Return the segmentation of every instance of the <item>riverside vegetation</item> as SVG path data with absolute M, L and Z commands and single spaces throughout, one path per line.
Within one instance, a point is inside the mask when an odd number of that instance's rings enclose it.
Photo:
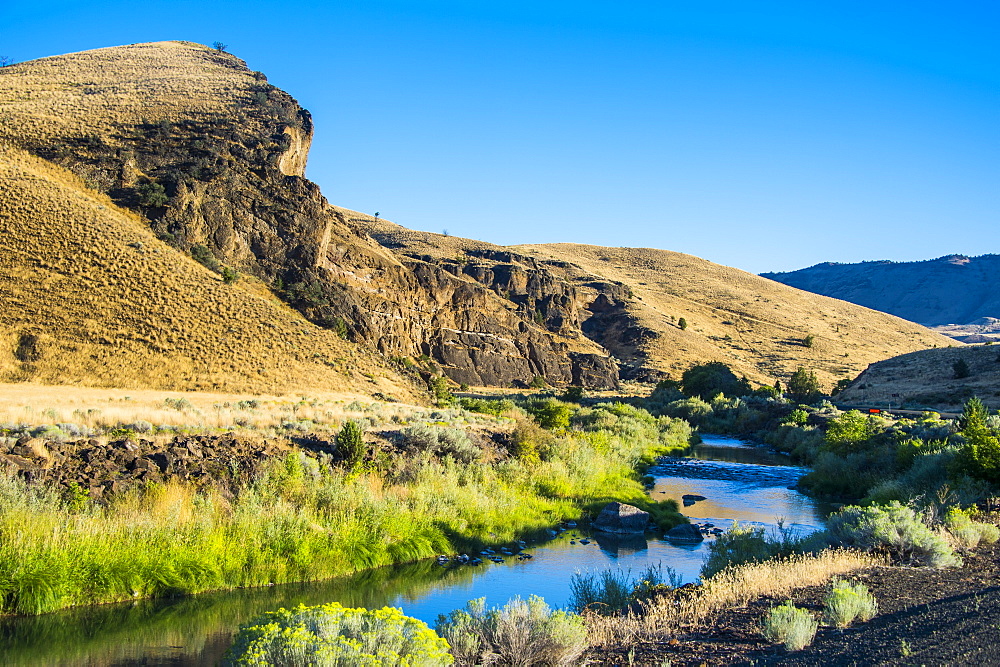
M 0 477 L 0 608 L 4 613 L 37 614 L 69 606 L 326 578 L 362 569 L 505 542 L 542 531 L 561 520 L 577 518 L 613 499 L 647 508 L 664 528 L 683 521 L 672 502 L 653 503 L 646 495 L 637 469 L 660 454 L 686 449 L 692 432 L 686 423 L 616 402 L 585 407 L 550 397 L 521 402 L 480 401 L 469 404 L 481 412 L 478 418 L 467 410 L 438 411 L 439 417 L 486 419 L 484 411 L 504 414 L 491 419 L 498 441 L 439 422 L 394 422 L 380 448 L 369 447 L 360 461 L 344 452 L 314 455 L 294 450 L 229 488 L 200 488 L 176 481 L 148 484 L 98 502 L 78 493 L 29 482 L 11 473 Z

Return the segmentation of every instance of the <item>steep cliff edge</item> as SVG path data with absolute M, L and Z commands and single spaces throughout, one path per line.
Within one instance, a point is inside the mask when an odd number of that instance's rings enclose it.
M 234 56 L 191 43 L 165 42 L 110 48 L 43 59 L 0 69 L 0 140 L 75 172 L 92 188 L 142 215 L 156 235 L 182 252 L 209 250 L 219 262 L 261 279 L 309 319 L 387 356 L 430 356 L 455 381 L 481 385 L 525 384 L 540 376 L 553 383 L 609 388 L 617 384 L 617 365 L 604 349 L 580 333 L 571 308 L 562 307 L 563 318 L 542 319 L 472 276 L 417 258 L 400 256 L 351 227 L 342 211 L 329 206 L 316 185 L 303 178 L 313 128 L 309 113 Z M 539 294 L 547 290 L 544 278 L 537 278 L 532 289 Z M 546 310 L 558 311 L 553 297 L 546 296 Z

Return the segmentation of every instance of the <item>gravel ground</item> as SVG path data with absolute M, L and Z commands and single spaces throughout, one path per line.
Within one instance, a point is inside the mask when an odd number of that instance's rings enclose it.
M 879 614 L 871 621 L 843 630 L 820 627 L 813 645 L 800 652 L 790 653 L 765 641 L 758 630 L 766 610 L 786 599 L 763 598 L 745 607 L 723 611 L 708 626 L 669 642 L 644 644 L 591 654 L 592 664 L 623 665 L 635 664 L 677 667 L 699 665 L 1000 665 L 1000 547 L 991 544 L 966 555 L 963 568 L 936 570 L 927 568 L 882 566 L 860 572 L 848 579 L 864 582 L 879 602 Z M 809 587 L 796 590 L 791 598 L 796 605 L 820 614 L 825 587 Z

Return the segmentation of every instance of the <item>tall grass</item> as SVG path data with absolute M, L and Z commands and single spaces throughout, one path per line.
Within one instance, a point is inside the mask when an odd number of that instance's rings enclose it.
M 446 452 L 437 458 L 424 452 L 391 455 L 376 467 L 355 473 L 332 469 L 300 453 L 290 453 L 232 496 L 211 490 L 200 492 L 180 483 L 152 485 L 115 498 L 109 505 L 65 502 L 59 493 L 0 474 L 0 613 L 36 614 L 76 605 L 195 593 L 208 590 L 321 579 L 374 567 L 510 541 L 548 527 L 561 520 L 580 517 L 583 509 L 612 500 L 650 504 L 634 467 L 654 443 L 630 440 L 613 434 L 595 439 L 596 432 L 556 434 L 545 432 L 541 458 L 529 461 L 511 457 L 465 463 Z

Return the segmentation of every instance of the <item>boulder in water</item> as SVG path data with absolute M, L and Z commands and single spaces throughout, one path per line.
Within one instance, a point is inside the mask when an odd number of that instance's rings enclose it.
M 682 497 L 683 505 L 688 506 L 692 505 L 696 502 L 708 499 L 704 496 L 696 494 L 683 494 Z
M 692 542 L 700 542 L 705 539 L 697 525 L 686 523 L 674 527 L 666 532 L 665 537 L 669 540 L 683 541 Z
M 605 506 L 593 524 L 593 528 L 605 532 L 623 534 L 632 534 L 645 532 L 650 515 L 636 507 L 627 504 L 616 502 L 612 502 Z

